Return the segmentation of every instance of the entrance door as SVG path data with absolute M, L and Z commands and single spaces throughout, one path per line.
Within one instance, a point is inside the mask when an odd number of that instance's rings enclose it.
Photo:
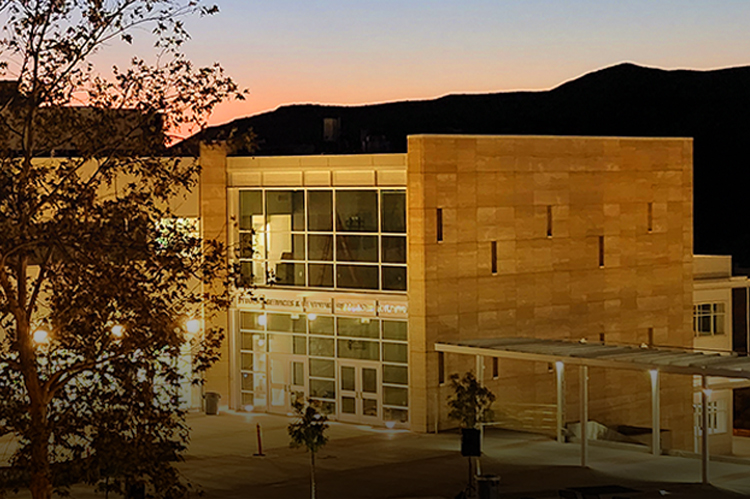
M 381 391 L 380 368 L 379 363 L 355 362 L 339 362 L 339 420 L 346 421 L 375 424 L 381 421 Z
M 307 388 L 308 369 L 306 357 L 285 355 L 270 355 L 270 372 L 269 379 L 270 391 L 269 412 L 280 414 L 292 414 L 294 410 L 292 405 L 295 400 L 305 401 L 308 397 Z

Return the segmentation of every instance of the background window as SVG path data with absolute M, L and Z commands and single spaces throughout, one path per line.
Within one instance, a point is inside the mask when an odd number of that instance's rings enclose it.
M 726 305 L 722 302 L 716 303 L 707 303 L 694 305 L 693 309 L 694 313 L 693 321 L 694 325 L 694 332 L 696 336 L 708 336 L 725 334 L 726 330 L 725 324 L 726 322 Z
M 378 232 L 378 214 L 377 191 L 373 190 L 343 190 L 336 192 L 336 230 L 347 232 Z

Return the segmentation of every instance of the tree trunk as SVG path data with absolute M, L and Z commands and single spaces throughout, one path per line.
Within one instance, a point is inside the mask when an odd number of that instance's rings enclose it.
M 31 421 L 32 433 L 30 445 L 31 445 L 31 478 L 30 491 L 33 499 L 52 499 L 52 493 L 51 469 L 48 452 L 49 436 L 44 419 L 41 408 L 32 403 L 31 414 Z
M 315 453 L 313 450 L 311 453 L 311 499 L 316 499 L 316 491 L 315 470 Z

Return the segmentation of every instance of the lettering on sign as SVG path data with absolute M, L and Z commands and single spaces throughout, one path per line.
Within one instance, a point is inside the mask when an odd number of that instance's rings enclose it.
M 237 298 L 237 308 L 247 307 L 251 307 L 256 308 L 263 305 L 264 300 L 264 296 L 256 296 L 244 295 Z
M 380 301 L 378 304 L 378 314 L 382 316 L 404 317 L 408 316 L 408 302 L 388 302 Z
M 314 299 L 305 298 L 305 310 L 308 312 L 323 313 L 328 314 L 332 313 L 333 308 L 331 299 L 326 300 Z
M 342 313 L 375 316 L 377 310 L 375 301 L 336 300 L 335 305 L 336 309 L 336 313 Z
M 302 311 L 302 300 L 294 298 L 274 298 L 266 297 L 265 302 L 266 308 L 285 309 L 292 309 L 296 311 Z

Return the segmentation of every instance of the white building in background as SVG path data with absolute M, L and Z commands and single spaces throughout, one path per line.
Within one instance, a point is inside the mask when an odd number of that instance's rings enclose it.
M 695 255 L 693 261 L 694 290 L 693 295 L 693 315 L 694 349 L 706 352 L 717 352 L 728 355 L 734 353 L 746 355 L 748 350 L 748 289 L 750 282 L 746 276 L 732 276 L 732 256 Z M 746 380 L 737 380 L 722 378 L 710 378 L 709 418 L 711 454 L 731 454 L 734 422 L 733 397 L 734 390 L 750 386 Z M 700 379 L 695 379 L 694 407 L 696 424 L 700 419 Z M 700 438 L 699 425 L 695 425 L 695 450 L 698 451 Z

